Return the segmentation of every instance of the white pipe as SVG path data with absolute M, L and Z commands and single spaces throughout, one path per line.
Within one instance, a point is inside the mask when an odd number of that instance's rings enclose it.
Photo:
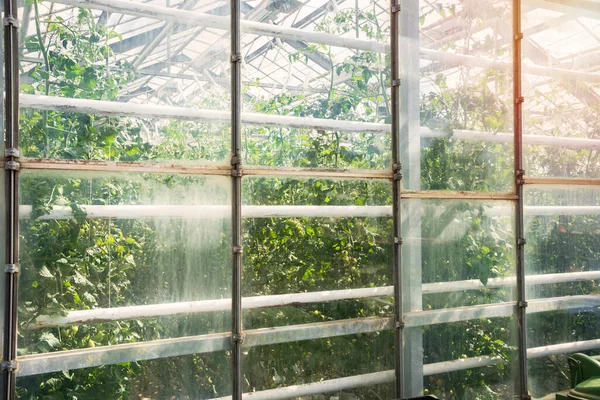
M 379 372 L 317 382 L 243 394 L 243 399 L 264 400 L 284 400 L 303 396 L 307 396 L 353 389 L 368 386 L 395 381 L 395 370 L 388 370 Z M 482 356 L 427 364 L 423 366 L 423 376 L 433 376 L 453 372 L 496 365 L 506 363 L 501 357 L 493 356 Z M 600 340 L 591 340 L 527 349 L 528 358 L 534 358 L 556 354 L 579 351 L 590 350 L 600 348 Z M 230 396 L 217 398 L 212 400 L 231 400 Z
M 69 112 L 100 115 L 145 118 L 153 118 L 174 120 L 197 121 L 216 123 L 229 123 L 231 113 L 226 111 L 144 104 L 123 103 L 117 102 L 81 99 L 35 95 L 21 94 L 19 100 L 22 107 L 48 111 Z M 251 113 L 242 113 L 242 122 L 250 125 L 267 126 L 284 126 L 302 129 L 329 130 L 348 132 L 383 134 L 387 134 L 391 131 L 389 124 L 298 117 Z
M 142 3 L 133 1 L 119 0 L 58 0 L 54 2 L 80 7 L 89 8 L 173 22 L 184 25 L 199 26 L 224 30 L 229 30 L 229 18 Z M 244 33 L 295 40 L 301 40 L 311 43 L 328 45 L 351 49 L 384 53 L 389 53 L 389 45 L 379 42 L 293 28 L 246 20 L 241 20 L 241 28 Z M 461 65 L 508 70 L 512 69 L 512 63 L 508 61 L 501 61 L 479 57 L 445 52 L 422 48 L 420 52 L 421 58 L 429 60 Z M 600 79 L 600 74 L 590 73 L 531 65 L 524 64 L 522 70 L 526 73 L 557 78 L 565 78 L 598 83 Z
M 109 308 L 99 308 L 69 312 L 65 315 L 39 315 L 29 328 L 34 329 L 124 320 L 229 311 L 231 307 L 231 299 L 212 299 L 207 300 Z M 246 297 L 242 298 L 242 306 L 244 310 L 263 308 L 372 298 L 393 296 L 393 286 L 338 290 L 277 295 Z M 492 318 L 510 315 L 514 307 L 514 303 L 483 304 L 483 305 L 410 312 L 406 314 L 407 326 L 419 326 L 484 317 Z M 479 281 L 473 280 L 423 284 L 422 289 L 424 294 L 445 293 L 468 290 L 494 289 L 514 285 L 515 277 L 491 279 L 486 287 Z M 583 295 L 536 300 L 532 300 L 531 312 L 541 312 L 567 308 L 585 304 L 600 302 L 599 296 Z M 554 274 L 526 277 L 527 286 L 600 279 L 600 271 L 590 271 L 588 272 Z
M 231 207 L 227 205 L 79 205 L 80 209 L 89 219 L 102 218 L 127 219 L 152 218 L 179 218 L 194 219 L 198 218 L 215 219 L 229 218 Z M 375 218 L 391 217 L 392 213 L 391 206 L 275 206 L 271 205 L 257 206 L 247 206 L 242 206 L 242 218 L 364 218 L 368 217 Z M 571 216 L 592 215 L 600 215 L 600 206 L 525 206 L 525 216 L 550 216 L 567 215 Z M 39 217 L 40 220 L 55 220 L 69 219 L 73 217 L 73 212 L 71 208 L 66 206 L 53 206 L 50 212 Z M 510 216 L 512 208 L 508 206 L 493 206 L 484 210 L 484 215 L 488 217 Z M 31 217 L 32 205 L 20 205 L 19 210 L 19 219 L 26 219 Z
M 216 219 L 230 218 L 231 206 L 225 205 L 199 205 L 195 206 L 185 205 L 80 205 L 81 210 L 86 213 L 86 218 L 112 218 L 116 219 L 159 218 L 180 218 L 193 219 L 197 218 Z M 385 206 L 270 206 L 242 206 L 243 218 L 287 218 L 294 217 L 298 218 L 307 217 L 321 218 L 364 217 L 391 217 L 391 207 Z M 49 213 L 38 218 L 42 220 L 67 219 L 73 218 L 72 209 L 66 206 L 54 206 Z M 19 218 L 24 219 L 29 218 L 32 212 L 32 206 L 22 205 L 19 209 Z
M 38 95 L 20 94 L 20 105 L 25 108 L 62 112 L 71 112 L 96 115 L 195 121 L 218 123 L 230 123 L 230 113 L 225 111 L 157 105 L 125 103 Z M 380 134 L 389 135 L 391 131 L 390 124 L 287 116 L 242 112 L 242 122 L 250 125 L 279 127 L 284 126 L 299 129 L 326 130 L 346 132 Z M 421 137 L 438 138 L 450 137 L 460 140 L 476 140 L 507 143 L 512 143 L 515 137 L 509 133 L 497 133 L 466 130 L 454 130 L 451 135 L 447 132 L 420 127 Z M 523 140 L 524 144 L 537 145 L 559 146 L 578 149 L 600 149 L 600 139 L 573 138 L 538 135 L 524 135 Z
M 395 377 L 395 370 L 384 371 L 360 375 L 303 384 L 290 386 L 250 393 L 244 393 L 242 399 L 263 400 L 278 400 L 295 398 L 345 390 L 360 387 L 371 386 L 394 381 Z M 230 400 L 231 396 L 217 398 L 212 400 Z
M 111 308 L 100 308 L 70 312 L 65 315 L 40 315 L 29 327 L 33 329 L 37 329 L 78 324 L 146 318 L 150 318 L 227 311 L 231 310 L 231 299 L 213 299 L 200 301 L 169 303 Z M 242 306 L 243 310 L 289 305 L 306 304 L 326 302 L 391 296 L 393 292 L 393 287 L 382 287 L 353 289 L 266 296 L 242 297 Z

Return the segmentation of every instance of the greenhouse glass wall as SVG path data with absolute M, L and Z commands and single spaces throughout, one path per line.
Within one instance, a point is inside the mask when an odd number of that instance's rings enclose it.
M 431 394 L 441 399 L 554 399 L 555 393 L 570 389 L 568 357 L 575 352 L 600 355 L 600 0 L 283 0 L 5 0 L 3 47 L 3 179 L 1 249 L 5 261 L 1 297 L 2 399 L 191 399 L 392 400 Z

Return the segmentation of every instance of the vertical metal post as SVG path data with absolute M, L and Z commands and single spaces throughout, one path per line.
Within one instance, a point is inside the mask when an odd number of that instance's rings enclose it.
M 394 244 L 393 254 L 394 306 L 394 323 L 395 345 L 394 359 L 395 363 L 395 392 L 398 399 L 404 399 L 404 347 L 403 338 L 404 334 L 403 303 L 402 260 L 402 225 L 401 220 L 402 216 L 401 197 L 402 166 L 401 162 L 400 133 L 400 85 L 398 53 L 399 24 L 398 24 L 400 8 L 398 0 L 391 0 L 390 6 L 391 48 L 390 58 L 391 62 L 391 111 L 392 115 L 391 132 L 393 180 L 392 184 L 393 196 L 393 222 Z
M 232 361 L 233 372 L 232 377 L 233 381 L 232 400 L 241 400 L 243 388 L 241 357 L 241 350 L 243 340 L 242 328 L 241 288 L 242 266 L 242 247 L 241 208 L 242 200 L 241 196 L 242 184 L 241 129 L 241 35 L 240 29 L 241 21 L 241 13 L 240 0 L 231 0 L 231 120 L 231 130 L 232 138 L 231 145 L 232 203 L 232 329 Z
M 524 247 L 526 242 L 524 237 L 523 206 L 523 194 L 524 176 L 522 146 L 522 107 L 524 100 L 522 93 L 522 71 L 521 64 L 522 60 L 521 47 L 523 36 L 521 28 L 521 0 L 513 0 L 512 4 L 513 8 L 513 87 L 514 109 L 514 153 L 515 187 L 517 198 L 515 209 L 515 229 L 517 246 L 516 263 L 518 316 L 519 372 L 520 376 L 519 389 L 521 399 L 530 399 L 527 381 L 527 358 L 526 303 L 525 280 Z
M 401 156 L 403 163 L 403 186 L 411 190 L 420 190 L 421 171 L 420 166 L 421 153 L 420 134 L 420 70 L 419 66 L 420 52 L 419 30 L 420 8 L 418 0 L 398 0 L 402 10 L 399 15 L 399 39 L 398 44 L 399 72 L 401 80 L 400 93 L 399 128 Z M 402 220 L 404 227 L 404 243 L 402 255 L 403 312 L 422 311 L 422 270 L 421 247 L 421 199 L 410 199 L 404 205 Z M 405 371 L 404 380 L 404 395 L 408 398 L 420 396 L 423 392 L 423 327 L 411 327 L 404 329 L 404 340 L 406 344 L 404 354 Z
M 18 131 L 19 109 L 19 92 L 17 4 L 16 0 L 4 0 L 4 23 L 5 83 L 5 115 L 4 156 L 5 180 L 5 264 L 4 268 L 5 280 L 3 355 L 1 366 L 2 372 L 2 378 L 3 398 L 10 400 L 15 399 L 17 360 L 17 325 L 18 279 L 19 268 L 18 259 L 18 191 L 19 153 L 18 149 L 19 139 Z

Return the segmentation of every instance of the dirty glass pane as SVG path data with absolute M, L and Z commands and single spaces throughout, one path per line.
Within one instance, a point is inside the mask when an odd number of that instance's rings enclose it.
M 228 123 L 230 119 L 230 48 L 229 21 L 230 5 L 228 1 L 188 1 L 151 4 L 179 14 L 171 15 L 142 7 L 134 17 L 126 5 L 117 12 L 59 4 L 48 1 L 26 3 L 20 7 L 21 131 L 23 156 L 39 158 L 114 160 L 134 161 L 147 159 L 164 160 L 222 161 L 227 155 L 228 142 L 209 140 L 218 130 L 229 137 L 229 125 L 214 124 L 219 122 Z M 204 19 L 185 26 L 178 23 L 181 16 L 191 14 Z M 185 151 L 165 145 L 168 141 L 176 141 Z M 203 151 L 197 154 L 199 146 Z
M 242 20 L 272 24 L 258 31 L 250 24 L 242 24 L 242 73 L 244 144 L 246 162 L 253 165 L 363 169 L 389 169 L 391 165 L 390 128 L 391 118 L 389 57 L 386 46 L 390 42 L 389 6 L 373 0 L 347 0 L 306 4 L 294 0 L 285 2 L 252 2 L 253 8 L 242 9 Z M 292 29 L 282 36 L 278 33 L 281 29 Z
M 524 145 L 527 174 L 531 176 L 589 178 L 600 178 L 598 129 L 600 96 L 600 78 L 597 72 L 600 25 L 600 13 L 597 5 L 592 2 L 583 4 L 556 4 L 525 0 L 522 2 L 524 39 L 523 46 L 523 95 L 526 100 L 524 104 Z
M 231 394 L 231 361 L 228 352 L 221 351 L 207 354 L 197 354 L 153 360 L 149 360 L 96 367 L 63 371 L 23 377 L 17 379 L 17 399 L 27 399 L 49 398 L 56 399 L 76 398 L 85 399 L 113 399 L 117 400 L 138 399 L 210 399 Z
M 323 399 L 341 398 L 358 399 L 393 399 L 393 386 L 388 382 L 393 382 L 393 354 L 389 350 L 393 345 L 393 331 L 388 330 L 374 333 L 344 336 L 300 342 L 292 342 L 251 348 L 244 352 L 244 370 L 245 392 L 267 390 L 277 388 L 284 390 L 289 386 L 321 382 L 313 394 L 323 393 L 318 396 L 304 396 L 291 392 L 292 397 Z M 334 379 L 339 380 L 328 385 L 326 381 Z M 372 379 L 378 379 L 376 386 Z M 316 380 L 317 375 L 321 380 Z
M 526 254 L 528 309 L 528 345 L 530 357 L 529 374 L 533 393 L 539 396 L 569 388 L 567 357 L 576 352 L 594 353 L 597 346 L 600 318 L 600 301 L 598 297 L 598 282 L 600 275 L 598 248 L 600 244 L 598 233 L 600 226 L 600 191 L 597 187 L 574 186 L 569 187 L 545 186 L 533 186 L 525 191 L 525 230 L 527 242 Z
M 513 105 L 512 94 L 511 23 L 512 19 L 511 2 L 504 0 L 462 2 L 451 0 L 419 1 L 418 22 L 401 31 L 401 41 L 408 43 L 400 46 L 400 57 L 405 80 L 416 74 L 420 74 L 419 84 L 410 87 L 402 101 L 403 164 L 407 171 L 404 175 L 404 185 L 410 189 L 486 191 L 511 191 L 513 162 L 512 149 L 512 123 Z M 411 101 L 420 98 L 418 113 L 410 111 Z M 413 56 L 420 61 L 411 61 Z M 420 117 L 420 126 L 415 123 Z
M 386 316 L 393 312 L 391 215 L 391 184 L 385 181 L 367 180 L 336 180 L 248 177 L 244 182 L 243 230 L 244 234 L 244 265 L 242 290 L 248 306 L 260 296 L 268 296 L 269 303 L 279 307 L 244 310 L 244 325 L 247 329 L 371 316 Z M 359 289 L 354 291 L 341 292 L 350 289 Z
M 52 351 L 227 331 L 229 327 L 231 259 L 230 183 L 228 178 L 150 174 L 96 173 L 71 173 L 67 178 L 62 172 L 31 172 L 21 174 L 20 196 L 21 268 L 19 303 L 20 345 L 22 354 Z

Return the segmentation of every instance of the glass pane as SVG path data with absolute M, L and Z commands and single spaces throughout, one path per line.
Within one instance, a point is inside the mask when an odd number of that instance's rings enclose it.
M 343 0 L 331 2 L 304 4 L 297 1 L 285 3 L 265 3 L 243 13 L 242 20 L 265 23 L 265 28 L 256 32 L 257 25 L 242 25 L 242 43 L 244 58 L 242 73 L 245 112 L 244 147 L 246 162 L 253 165 L 366 169 L 382 169 L 391 167 L 390 124 L 391 120 L 389 56 L 385 55 L 390 33 L 388 7 L 372 0 Z M 281 35 L 278 30 L 292 28 L 289 34 Z
M 207 354 L 199 354 L 155 360 L 132 362 L 84 369 L 72 370 L 17 378 L 17 394 L 19 399 L 61 399 L 74 398 L 96 400 L 105 399 L 126 400 L 134 398 L 143 399 L 210 399 L 231 394 L 231 361 L 228 353 L 223 351 Z
M 419 24 L 402 31 L 400 57 L 409 60 L 411 56 L 420 59 L 419 63 L 404 62 L 405 75 L 420 74 L 420 131 L 409 127 L 406 135 L 404 164 L 408 171 L 404 176 L 404 185 L 410 189 L 485 191 L 511 191 L 513 178 L 512 135 L 512 72 L 511 50 L 512 36 L 510 23 L 512 16 L 510 2 L 505 0 L 478 2 L 457 2 L 453 0 L 420 0 L 419 5 Z M 407 119 L 406 124 L 419 117 L 415 112 L 402 117 Z M 416 98 L 417 92 L 404 99 L 404 104 Z M 412 41 L 418 41 L 419 46 L 411 47 Z M 420 150 L 420 160 L 414 156 Z M 410 176 L 421 176 L 420 181 Z M 404 54 L 411 50 L 416 54 Z M 404 47 L 402 41 L 408 41 Z
M 61 173 L 32 171 L 21 174 L 21 264 L 20 293 L 21 353 L 42 352 L 207 333 L 229 331 L 231 263 L 230 180 L 225 177 L 198 177 L 151 174 L 71 173 L 68 178 Z M 185 316 L 168 318 L 172 314 Z M 102 321 L 108 324 L 95 326 Z
M 600 318 L 600 301 L 598 297 L 598 281 L 600 277 L 600 270 L 598 266 L 600 242 L 598 234 L 600 227 L 600 190 L 595 187 L 533 186 L 526 189 L 525 217 L 527 285 L 529 302 L 527 322 L 528 332 L 528 344 L 530 356 L 529 374 L 532 393 L 536 396 L 541 396 L 570 388 L 567 357 L 576 352 L 593 354 L 597 346 Z
M 393 370 L 393 355 L 390 350 L 393 345 L 393 331 L 382 331 L 369 334 L 355 335 L 263 346 L 251 348 L 245 353 L 243 366 L 245 386 L 244 393 L 278 388 L 283 389 L 288 386 L 321 382 L 333 379 Z M 323 393 L 331 393 L 326 396 L 335 396 L 336 391 L 341 398 L 374 399 L 393 399 L 393 385 L 387 384 L 373 386 L 358 376 L 351 389 L 335 390 L 322 388 Z M 303 396 L 299 398 L 320 398 Z
M 499 201 L 425 200 L 412 199 L 403 201 L 403 261 L 408 289 L 406 302 L 413 304 L 409 310 L 426 310 L 459 307 L 511 301 L 515 299 L 514 290 L 516 286 L 514 243 L 514 203 Z M 418 281 L 418 275 L 422 280 L 422 287 Z M 419 306 L 422 297 L 423 304 Z
M 600 143 L 597 138 L 598 130 L 600 91 L 600 80 L 597 73 L 598 39 L 600 32 L 600 15 L 596 4 L 564 4 L 558 5 L 530 0 L 523 0 L 523 26 L 525 37 L 523 44 L 523 67 L 524 120 L 526 171 L 529 176 L 570 177 L 600 178 L 600 165 L 597 160 Z
M 391 183 L 382 181 L 371 181 L 271 178 L 245 178 L 244 187 L 244 269 L 242 290 L 249 303 L 257 296 L 268 296 L 273 306 L 281 306 L 274 295 L 289 295 L 282 301 L 289 306 L 244 312 L 245 328 L 312 322 L 388 314 L 392 312 L 392 271 L 391 206 Z M 346 289 L 367 289 L 368 294 L 363 291 L 339 292 Z M 298 303 L 314 303 L 298 307 Z M 388 297 L 385 299 L 371 299 L 374 297 Z M 307 292 L 316 294 L 307 297 Z
M 456 322 L 423 327 L 423 342 L 425 367 L 424 392 L 444 398 L 471 399 L 486 399 L 511 398 L 518 392 L 517 329 L 516 319 L 509 317 L 505 318 L 482 318 L 461 322 Z M 438 364 L 448 360 L 450 363 Z
M 225 1 L 183 2 L 151 4 L 165 11 L 158 20 L 143 7 L 138 12 L 149 17 L 126 15 L 127 7 L 119 9 L 120 13 L 61 5 L 48 1 L 23 5 L 20 9 L 21 41 L 20 55 L 22 104 L 21 121 L 22 152 L 25 156 L 39 158 L 121 160 L 198 160 L 224 161 L 229 142 L 210 140 L 217 136 L 229 136 L 229 126 L 216 123 L 229 123 L 230 117 L 230 66 L 229 3 Z M 204 16 L 204 25 L 182 25 L 166 12 L 192 13 L 199 19 Z M 169 141 L 174 141 L 185 150 L 168 147 Z

